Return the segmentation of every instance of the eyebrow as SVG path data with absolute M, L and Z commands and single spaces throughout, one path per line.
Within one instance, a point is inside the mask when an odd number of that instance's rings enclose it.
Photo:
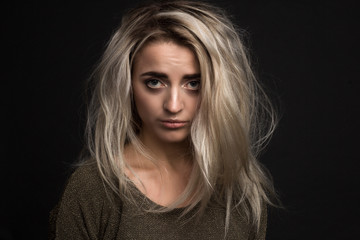
M 150 71 L 151 72 L 146 72 L 141 74 L 140 76 L 149 76 L 162 79 L 168 79 L 168 75 L 167 74 L 158 72 Z M 188 74 L 183 76 L 183 79 L 189 80 L 193 79 L 197 79 L 201 77 L 201 74 L 199 73 L 195 73 L 197 74 Z

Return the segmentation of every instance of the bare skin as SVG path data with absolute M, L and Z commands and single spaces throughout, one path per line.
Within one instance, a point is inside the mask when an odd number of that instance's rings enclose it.
M 134 93 L 134 98 L 137 110 L 142 122 L 142 127 L 139 137 L 146 148 L 150 150 L 156 162 L 155 164 L 144 156 L 136 152 L 133 146 L 129 143 L 125 148 L 125 159 L 134 172 L 127 170 L 126 174 L 134 183 L 141 192 L 158 205 L 167 206 L 176 201 L 186 188 L 192 168 L 192 160 L 189 153 L 189 138 L 191 124 L 198 108 L 199 101 L 200 73 L 198 61 L 192 51 L 186 47 L 170 42 L 155 42 L 147 45 L 137 54 L 134 64 L 132 81 Z
M 127 169 L 126 174 L 143 194 L 152 201 L 161 206 L 168 206 L 176 200 L 177 200 L 186 187 L 192 167 L 192 162 L 186 159 L 177 159 L 176 164 L 172 164 L 176 161 L 165 161 L 157 162 L 157 166 L 144 157 L 136 152 L 131 145 L 126 147 L 125 154 L 126 159 L 130 162 L 130 166 L 137 176 L 132 172 Z

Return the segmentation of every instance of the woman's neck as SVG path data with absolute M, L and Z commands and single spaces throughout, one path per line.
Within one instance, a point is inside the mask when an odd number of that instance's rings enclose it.
M 191 162 L 192 158 L 190 143 L 188 139 L 181 142 L 165 142 L 155 138 L 149 137 L 145 135 L 140 134 L 139 138 L 141 142 L 145 148 L 150 154 L 153 159 L 158 165 L 163 166 L 169 168 L 176 168 L 179 164 L 181 165 L 185 162 Z
M 189 143 L 160 143 L 156 141 L 149 141 L 140 138 L 145 148 L 150 152 L 152 159 L 147 158 L 145 155 L 137 151 L 135 147 L 131 143 L 126 146 L 124 154 L 125 160 L 130 168 L 125 169 L 125 173 L 133 182 L 138 189 L 151 200 L 156 203 L 163 206 L 168 206 L 178 199 L 179 197 L 184 191 L 187 185 L 192 170 L 193 164 L 189 148 Z

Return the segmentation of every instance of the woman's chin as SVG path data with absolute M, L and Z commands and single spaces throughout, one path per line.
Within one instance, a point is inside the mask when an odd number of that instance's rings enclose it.
M 177 131 L 179 132 L 173 131 L 175 132 L 167 132 L 169 133 L 159 135 L 158 138 L 161 142 L 166 143 L 182 143 L 188 141 L 189 134 L 187 132 L 181 131 Z

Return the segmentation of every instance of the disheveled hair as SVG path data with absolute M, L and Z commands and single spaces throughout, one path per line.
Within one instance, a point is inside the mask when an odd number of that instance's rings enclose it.
M 273 108 L 256 79 L 251 68 L 247 52 L 242 42 L 239 32 L 221 10 L 206 3 L 186 1 L 163 1 L 142 6 L 130 11 L 123 19 L 121 25 L 113 35 L 98 66 L 93 75 L 96 84 L 88 110 L 87 133 L 87 146 L 92 159 L 96 160 L 97 166 L 104 181 L 117 195 L 132 200 L 132 193 L 129 189 L 129 180 L 125 174 L 126 164 L 123 153 L 126 144 L 131 143 L 139 152 L 152 159 L 151 155 L 138 139 L 138 133 L 141 127 L 134 105 L 132 93 L 132 64 L 137 52 L 149 42 L 164 41 L 177 43 L 188 47 L 193 51 L 199 62 L 201 75 L 200 105 L 191 127 L 191 149 L 189 149 L 194 161 L 193 168 L 188 184 L 184 192 L 178 200 L 160 211 L 169 211 L 191 199 L 191 204 L 185 208 L 187 213 L 199 203 L 199 215 L 206 208 L 212 196 L 226 207 L 225 229 L 228 229 L 232 209 L 236 207 L 242 211 L 254 229 L 259 229 L 261 216 L 265 205 L 272 204 L 270 197 L 275 194 L 273 184 L 256 158 L 264 146 L 274 130 L 276 123 Z

